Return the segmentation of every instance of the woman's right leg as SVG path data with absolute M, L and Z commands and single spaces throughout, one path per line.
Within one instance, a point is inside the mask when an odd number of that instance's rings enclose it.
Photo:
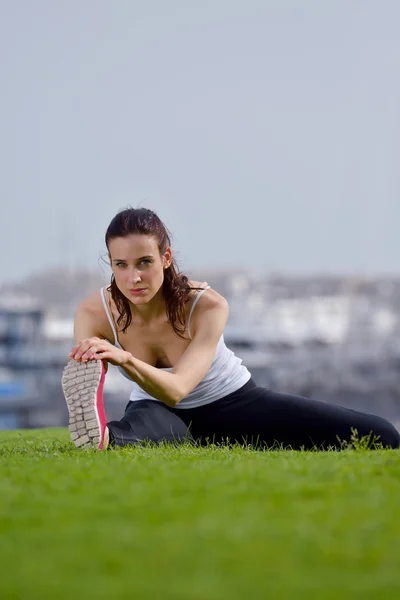
M 400 435 L 393 425 L 384 418 L 339 406 L 296 395 L 276 392 L 257 386 L 251 379 L 244 387 L 222 399 L 201 407 L 185 410 L 181 409 L 182 417 L 187 423 L 191 423 L 191 432 L 194 438 L 207 441 L 222 442 L 228 439 L 232 442 L 251 444 L 261 447 L 271 447 L 316 449 L 342 448 L 344 444 L 351 443 L 354 429 L 360 438 L 370 436 L 371 443 L 375 440 L 385 447 L 396 448 L 400 447 Z
M 105 375 L 105 370 L 103 362 L 99 360 L 80 363 L 74 360 L 70 360 L 64 369 L 62 377 L 62 386 L 69 413 L 69 428 L 72 440 L 77 447 L 82 448 L 94 447 L 100 449 L 105 449 L 109 444 L 118 446 L 137 443 L 141 441 L 150 440 L 155 442 L 166 441 L 178 443 L 192 438 L 183 420 L 164 404 L 149 400 L 128 403 L 124 417 L 119 421 L 107 422 L 103 399 L 103 391 Z
M 107 423 L 109 434 L 109 444 L 112 446 L 121 446 L 138 443 L 144 441 L 181 443 L 187 440 L 194 441 L 187 426 L 181 418 L 177 415 L 166 405 L 152 400 L 141 400 L 139 401 L 129 402 L 126 408 L 124 416 L 120 421 L 112 421 Z

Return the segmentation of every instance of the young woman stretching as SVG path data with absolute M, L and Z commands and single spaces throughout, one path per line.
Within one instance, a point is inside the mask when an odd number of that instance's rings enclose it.
M 236 442 L 264 447 L 272 447 L 317 449 L 340 448 L 352 438 L 352 430 L 356 430 L 359 437 L 368 436 L 386 447 L 397 448 L 400 444 L 400 435 L 391 423 L 380 417 L 294 395 L 279 393 L 257 386 L 245 366 L 224 343 L 223 333 L 228 317 L 228 302 L 204 282 L 190 281 L 176 269 L 167 230 L 155 212 L 142 208 L 124 210 L 114 217 L 107 230 L 105 238 L 112 270 L 111 285 L 85 299 L 77 308 L 74 330 L 76 344 L 70 353 L 70 360 L 64 370 L 62 384 L 69 411 L 71 437 L 78 447 L 96 447 L 102 449 L 136 443 L 144 440 L 177 442 L 189 439 L 202 443 Z M 118 367 L 124 376 L 132 381 L 132 392 L 123 417 L 120 421 L 107 422 L 103 404 L 102 391 L 108 361 Z

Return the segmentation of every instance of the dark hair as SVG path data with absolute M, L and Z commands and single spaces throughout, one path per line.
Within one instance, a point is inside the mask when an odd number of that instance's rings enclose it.
M 155 212 L 145 208 L 127 208 L 116 215 L 108 226 L 105 236 L 105 242 L 108 250 L 110 241 L 115 238 L 128 236 L 134 234 L 151 235 L 156 239 L 160 253 L 162 255 L 170 244 L 170 235 L 167 229 Z M 169 267 L 165 269 L 162 291 L 166 306 L 167 315 L 174 331 L 179 337 L 183 337 L 186 327 L 186 313 L 185 306 L 188 301 L 191 288 L 187 277 L 179 272 L 174 257 Z M 117 321 L 117 325 L 125 333 L 132 320 L 132 316 L 129 301 L 122 293 L 117 286 L 114 275 L 112 275 L 110 289 L 112 298 L 120 315 Z

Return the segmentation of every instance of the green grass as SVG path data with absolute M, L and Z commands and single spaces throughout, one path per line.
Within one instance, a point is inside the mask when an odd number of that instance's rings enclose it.
M 342 452 L 264 452 L 241 448 L 153 447 L 126 448 L 104 452 L 75 450 L 65 429 L 0 433 L 0 596 L 1 600 L 94 599 L 238 600 L 265 599 L 400 599 L 400 453 L 396 451 L 346 450 Z

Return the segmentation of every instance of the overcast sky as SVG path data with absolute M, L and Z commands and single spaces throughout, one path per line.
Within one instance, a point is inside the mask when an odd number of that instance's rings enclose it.
M 0 159 L 1 163 L 0 280 L 19 279 L 34 271 L 59 264 L 98 268 L 98 259 L 104 250 L 104 232 L 114 213 L 127 205 L 143 205 L 157 211 L 174 235 L 180 265 L 187 269 L 229 267 L 252 271 L 400 273 L 400 34 L 400 2 L 396 0 L 55 0 L 0 0 Z

